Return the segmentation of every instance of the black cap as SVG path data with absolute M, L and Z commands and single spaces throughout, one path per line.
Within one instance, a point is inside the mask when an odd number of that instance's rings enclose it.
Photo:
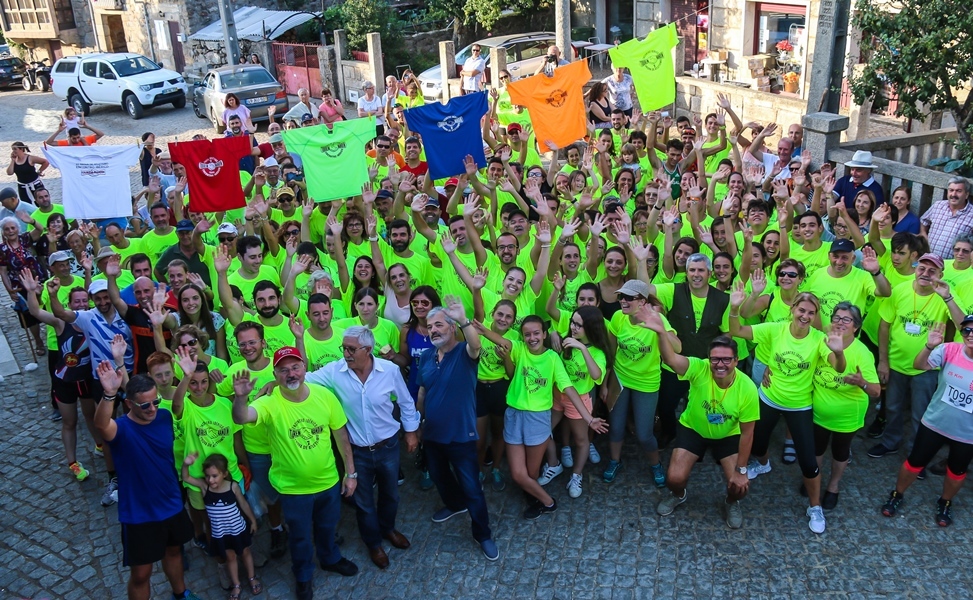
M 393 198 L 393 194 L 389 191 L 384 189 L 382 189 L 377 192 L 376 197 L 377 198 L 387 198 L 385 199 Z
M 961 327 L 966 325 L 969 323 L 973 323 L 973 315 L 968 315 L 964 317 L 964 318 L 960 325 L 961 325 Z
M 841 238 L 833 241 L 830 249 L 830 253 L 848 252 L 850 253 L 855 252 L 855 247 L 852 241 L 848 239 Z
M 194 223 L 188 219 L 182 219 L 177 223 L 176 228 L 176 232 L 189 231 L 193 231 L 195 227 Z
M 10 198 L 14 198 L 18 197 L 18 193 L 14 188 L 10 187 L 4 187 L 0 192 L 0 201 L 5 200 Z

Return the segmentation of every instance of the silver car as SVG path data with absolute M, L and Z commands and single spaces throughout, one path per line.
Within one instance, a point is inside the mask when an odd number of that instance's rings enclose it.
M 236 65 L 211 69 L 201 82 L 196 82 L 193 92 L 193 110 L 198 117 L 210 119 L 218 133 L 223 133 L 225 126 L 221 119 L 225 109 L 224 101 L 228 93 L 233 93 L 238 97 L 241 104 L 249 109 L 252 123 L 268 120 L 268 108 L 272 105 L 276 106 L 276 114 L 282 115 L 289 110 L 289 101 L 283 87 L 263 65 Z
M 485 38 L 465 47 L 458 52 L 455 59 L 455 72 L 449 74 L 451 78 L 458 77 L 463 64 L 472 54 L 471 49 L 474 44 L 481 47 L 483 57 L 487 62 L 486 81 L 490 81 L 490 48 L 505 48 L 507 68 L 514 80 L 532 75 L 545 60 L 548 47 L 556 43 L 556 35 L 552 32 L 533 32 L 527 33 Z M 437 65 L 424 71 L 418 76 L 421 93 L 426 100 L 439 101 L 442 95 L 441 67 Z

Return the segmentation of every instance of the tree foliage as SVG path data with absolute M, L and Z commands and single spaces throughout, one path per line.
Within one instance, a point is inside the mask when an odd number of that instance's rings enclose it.
M 346 0 L 341 9 L 349 47 L 355 50 L 365 50 L 367 46 L 367 34 L 372 33 L 380 33 L 384 52 L 401 46 L 402 38 L 397 12 L 390 6 L 387 0 Z
M 475 22 L 485 28 L 490 28 L 500 19 L 504 10 L 510 9 L 521 14 L 527 14 L 548 8 L 553 5 L 554 0 L 509 0 L 505 2 L 498 2 L 494 0 L 428 0 L 426 5 L 431 14 L 436 14 L 448 18 L 455 18 L 460 22 L 468 24 Z
M 968 0 L 892 0 L 888 2 L 857 0 L 852 25 L 864 33 L 860 45 L 863 58 L 863 69 L 851 78 L 850 87 L 857 104 L 871 98 L 880 109 L 888 104 L 886 89 L 891 88 L 898 96 L 897 114 L 923 121 L 930 111 L 948 111 L 954 118 L 961 141 L 970 144 L 970 127 L 973 123 L 973 94 L 968 94 L 973 73 L 973 11 Z

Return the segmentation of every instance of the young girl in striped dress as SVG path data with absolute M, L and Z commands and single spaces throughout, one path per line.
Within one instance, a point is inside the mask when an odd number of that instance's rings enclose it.
M 182 469 L 183 481 L 191 484 L 204 491 L 203 499 L 209 520 L 212 542 L 212 549 L 216 555 L 226 559 L 226 567 L 232 584 L 228 600 L 238 600 L 240 596 L 240 582 L 237 557 L 242 556 L 252 594 L 257 595 L 262 592 L 262 584 L 255 576 L 253 559 L 250 549 L 257 526 L 256 519 L 240 487 L 230 476 L 227 457 L 218 453 L 210 454 L 203 462 L 204 480 L 190 476 L 188 467 L 198 459 L 198 452 L 186 456 Z

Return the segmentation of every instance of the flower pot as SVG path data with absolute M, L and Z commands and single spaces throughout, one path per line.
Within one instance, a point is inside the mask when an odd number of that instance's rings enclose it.
M 797 81 L 792 83 L 785 80 L 784 83 L 784 91 L 788 93 L 797 93 L 799 86 Z

